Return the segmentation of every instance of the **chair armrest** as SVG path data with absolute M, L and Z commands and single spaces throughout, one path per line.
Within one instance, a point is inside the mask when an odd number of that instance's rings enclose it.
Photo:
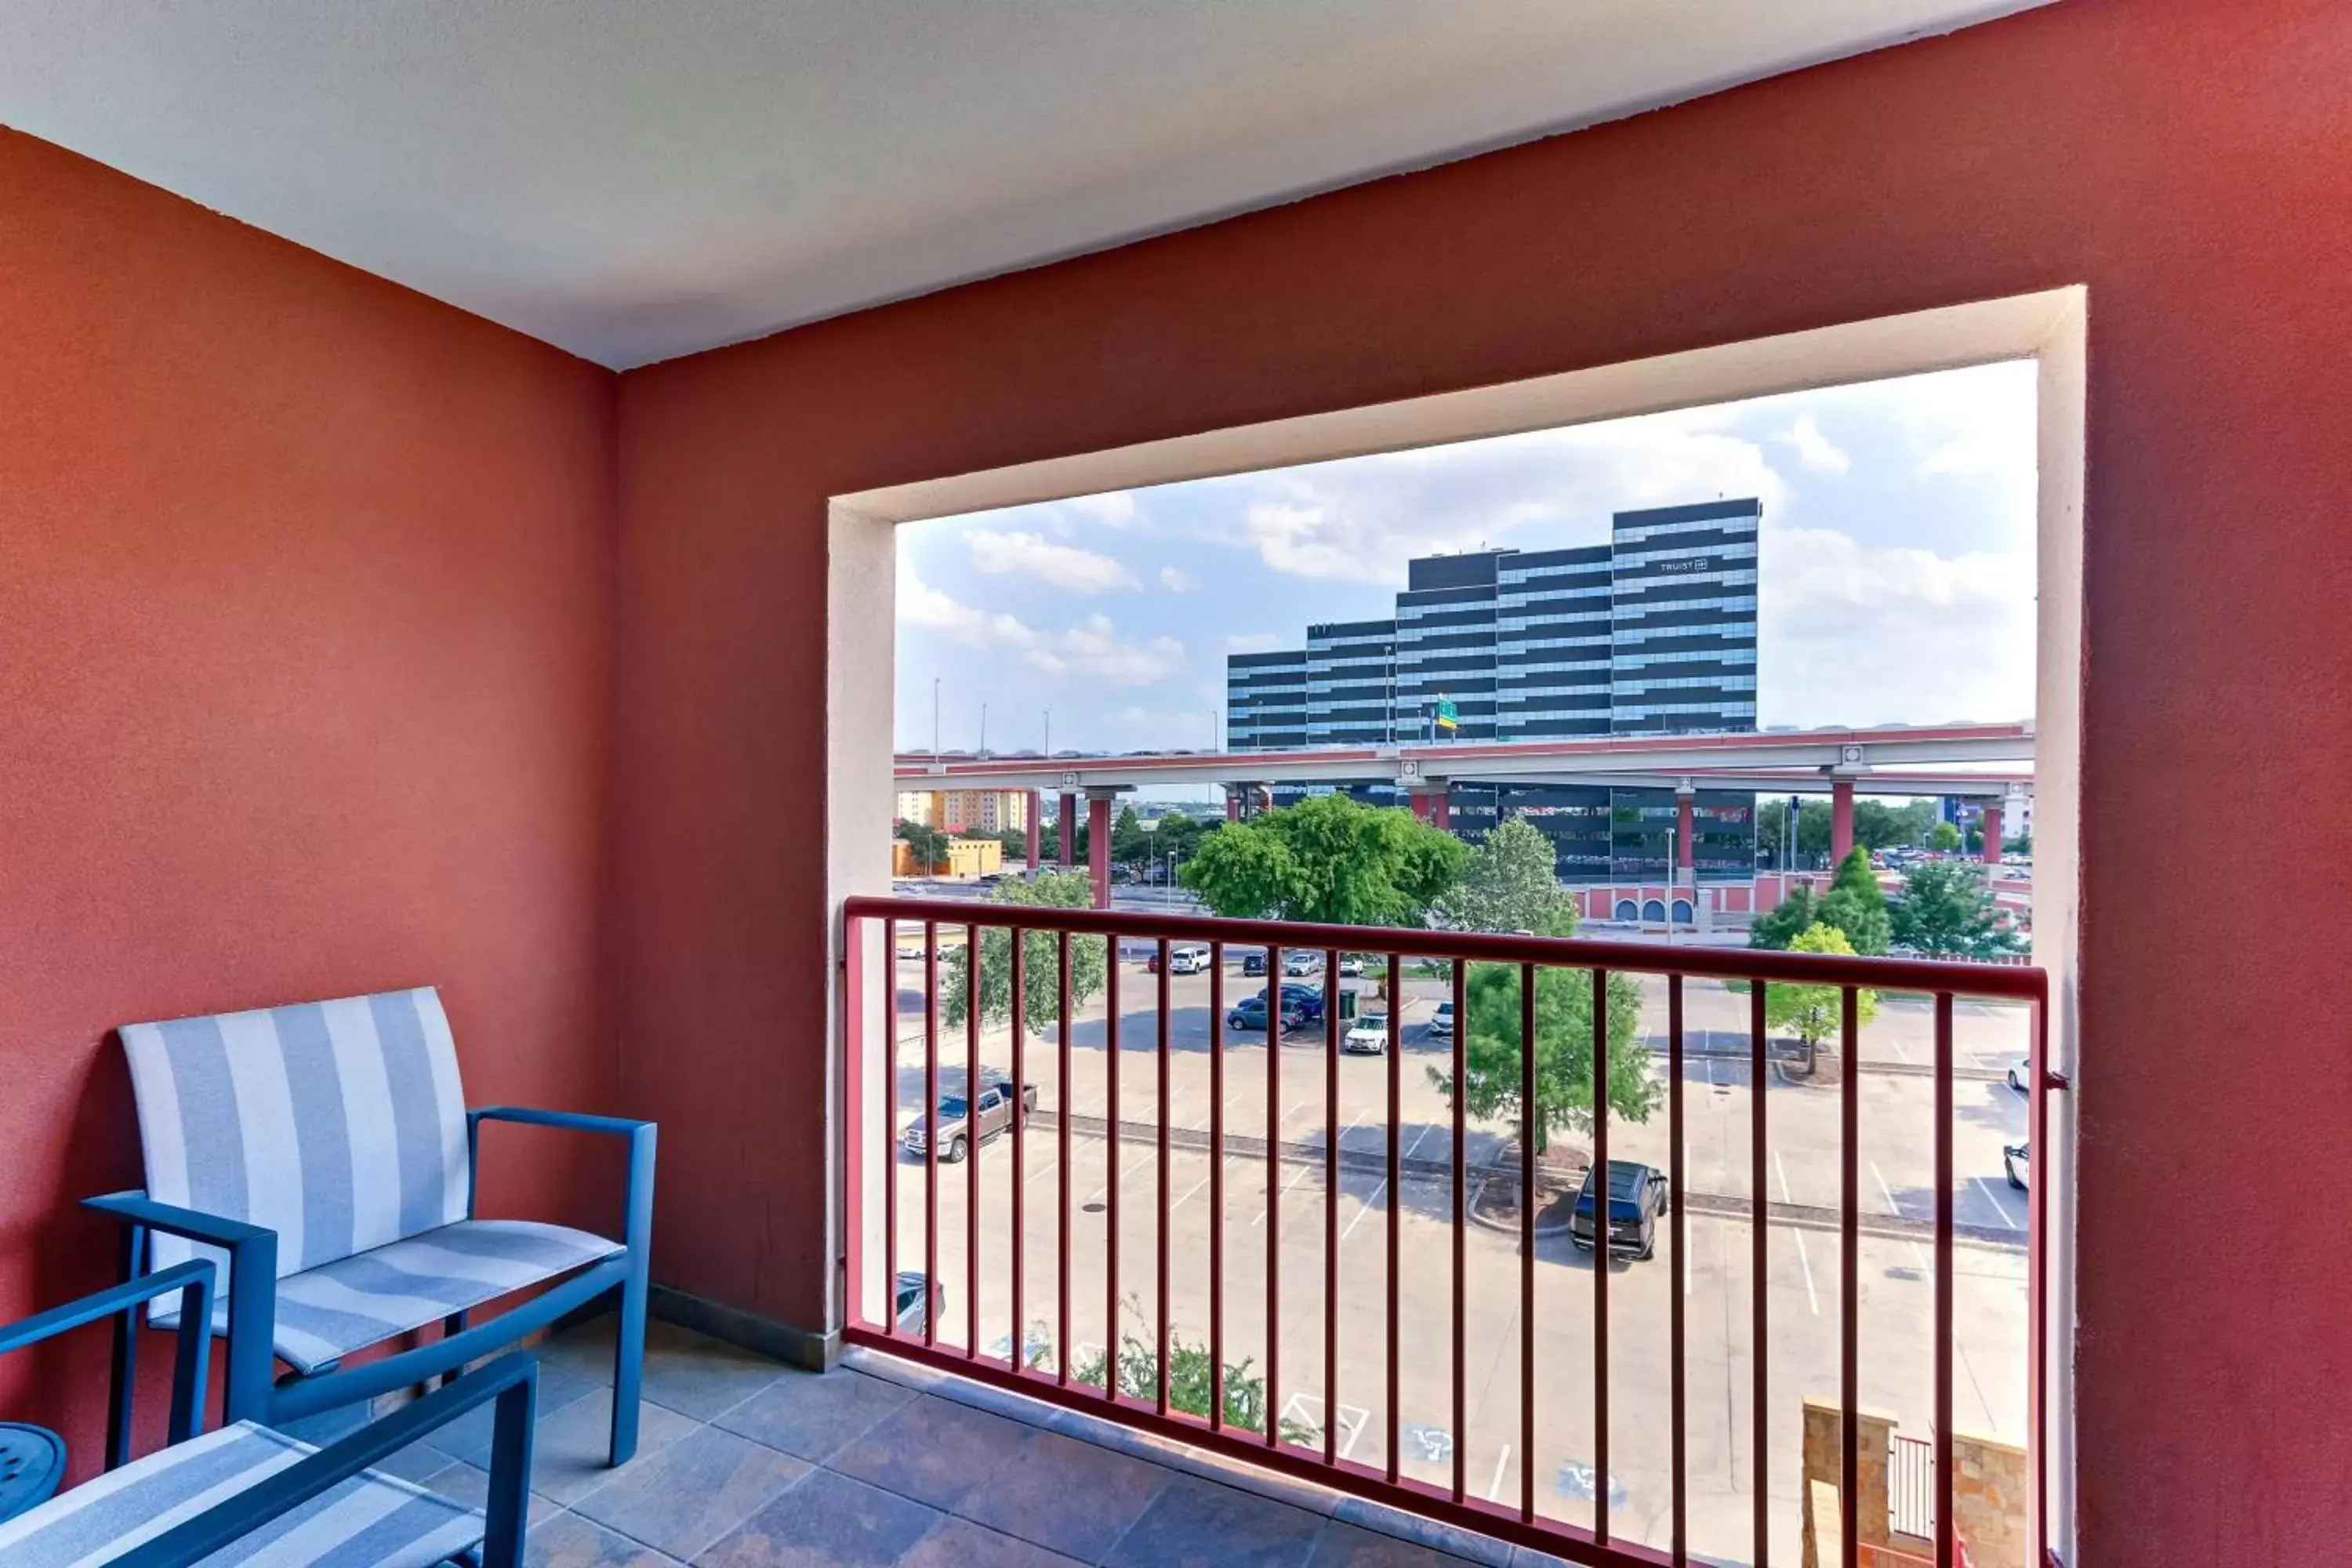
M 224 1248 L 228 1256 L 226 1420 L 265 1419 L 274 1363 L 275 1290 L 278 1273 L 277 1233 L 266 1226 L 157 1202 L 142 1192 L 130 1191 L 86 1198 L 82 1206 L 116 1218 L 137 1231 L 158 1231 Z M 116 1397 L 128 1398 L 131 1384 L 127 1337 Z M 125 1247 L 126 1277 L 137 1278 L 141 1265 L 138 1247 Z M 110 1445 L 116 1462 L 127 1455 L 128 1430 L 116 1432 Z
M 115 1568 L 186 1568 L 220 1551 L 482 1405 L 496 1401 L 483 1568 L 519 1568 L 528 1502 L 538 1363 L 531 1355 L 512 1352 L 367 1426 L 112 1561 Z
M 201 1431 L 204 1396 L 207 1380 L 215 1268 L 208 1259 L 193 1259 L 154 1273 L 131 1279 L 15 1323 L 0 1326 L 0 1354 L 28 1346 L 76 1328 L 136 1310 L 141 1303 L 176 1291 L 181 1295 L 176 1362 L 168 1438 L 173 1443 L 186 1441 Z
M 625 1138 L 628 1143 L 628 1167 L 625 1197 L 625 1242 L 642 1261 L 650 1244 L 654 1172 L 657 1124 L 652 1121 L 576 1112 L 497 1105 L 467 1110 L 468 1157 L 477 1173 L 479 1123 L 490 1121 L 583 1131 Z

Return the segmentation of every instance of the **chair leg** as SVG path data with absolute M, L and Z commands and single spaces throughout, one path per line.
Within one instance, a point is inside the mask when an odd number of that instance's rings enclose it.
M 621 1289 L 621 1301 L 615 1347 L 614 1382 L 609 1456 L 610 1464 L 616 1468 L 633 1457 L 637 1440 L 648 1288 L 647 1260 L 641 1251 L 632 1260 L 631 1270 Z
M 445 1317 L 442 1325 L 442 1338 L 446 1340 L 464 1331 L 468 1326 L 469 1311 L 460 1311 Z M 453 1367 L 434 1381 L 433 1388 L 446 1386 L 463 1373 L 464 1367 Z

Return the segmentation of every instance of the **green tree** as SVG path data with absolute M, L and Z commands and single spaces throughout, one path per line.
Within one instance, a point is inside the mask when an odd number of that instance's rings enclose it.
M 1891 942 L 1890 919 L 1885 896 L 1870 866 L 1868 853 L 1857 844 L 1838 866 L 1830 890 L 1818 903 L 1815 921 L 1842 931 L 1856 952 L 1874 955 L 1885 953 Z
M 909 844 L 915 868 L 919 873 L 933 872 L 944 868 L 948 860 L 949 836 L 942 830 L 921 822 L 908 821 L 899 823 L 895 837 Z
M 1214 1363 L 1206 1344 L 1189 1342 L 1171 1331 L 1169 1337 L 1168 1398 L 1170 1407 L 1206 1419 L 1215 1393 L 1212 1373 Z M 1223 1380 L 1223 1423 L 1228 1428 L 1262 1433 L 1266 1428 L 1265 1379 L 1253 1371 L 1254 1362 L 1245 1358 L 1241 1363 L 1226 1363 Z M 1122 1332 L 1116 1372 L 1120 1394 L 1141 1403 L 1157 1402 L 1159 1386 L 1159 1359 L 1156 1346 L 1138 1334 Z M 1071 1367 L 1073 1380 L 1096 1387 L 1107 1387 L 1111 1372 L 1108 1354 L 1097 1349 Z M 1283 1442 L 1311 1446 L 1321 1442 L 1320 1427 L 1285 1417 L 1279 1432 Z M 1042 1321 L 1032 1328 L 1031 1367 L 1041 1368 L 1050 1363 L 1051 1349 Z
M 1905 869 L 1903 888 L 1888 909 L 1893 940 L 1923 955 L 1985 958 L 2025 951 L 2028 944 L 2020 933 L 2003 924 L 1982 868 L 1961 861 L 1921 861 Z
M 1058 938 L 1047 931 L 1024 932 L 1024 1013 L 1026 1025 L 1041 1028 L 1059 1022 Z M 1053 871 L 1027 880 L 1008 880 L 997 886 L 990 901 L 1001 905 L 1060 909 L 1089 908 L 1093 900 L 1090 880 L 1085 871 Z M 1011 1016 L 1013 934 L 1004 929 L 984 929 L 980 939 L 979 1003 L 982 1021 L 1000 1022 Z M 1108 959 L 1104 940 L 1076 935 L 1071 939 L 1068 994 L 1074 1013 L 1105 988 Z M 950 950 L 943 959 L 942 999 L 945 1020 L 951 1026 L 961 1026 L 967 1017 L 969 945 Z
M 1153 835 L 1144 828 L 1133 806 L 1121 806 L 1114 821 L 1110 847 L 1110 858 L 1115 863 L 1132 866 L 1147 860 L 1153 853 Z
M 1927 847 L 1940 853 L 1952 853 L 1963 847 L 1964 840 L 1959 829 L 1948 822 L 1937 821 L 1930 831 Z
M 1025 860 L 1027 854 L 1027 837 L 1025 828 L 1007 828 L 994 835 L 1001 847 L 1002 852 L 1006 861 Z M 1041 836 L 1040 858 L 1045 855 L 1045 841 Z
M 1152 834 L 1151 853 L 1162 858 L 1173 856 L 1180 860 L 1188 859 L 1195 855 L 1209 826 L 1181 812 L 1171 812 L 1160 818 Z
M 1181 880 L 1219 915 L 1359 925 L 1417 925 L 1436 900 L 1458 881 L 1467 850 L 1459 839 L 1416 818 L 1407 809 L 1369 807 L 1345 795 L 1333 794 L 1227 825 L 1202 838 L 1197 856 L 1181 868 Z
M 1914 799 L 1898 807 L 1876 800 L 1862 799 L 1855 802 L 1853 828 L 1855 843 L 1872 850 L 1921 843 L 1935 819 L 1936 803 L 1930 799 Z
M 1819 902 L 1809 887 L 1800 885 L 1790 891 L 1774 909 L 1753 918 L 1749 929 L 1749 947 L 1758 949 L 1786 950 L 1796 937 L 1819 921 Z
M 1464 1043 L 1463 1100 L 1466 1113 L 1482 1119 L 1499 1118 L 1511 1122 L 1524 1147 L 1542 1155 L 1558 1128 L 1589 1131 L 1593 1121 L 1592 972 L 1580 968 L 1538 967 L 1535 1000 L 1537 1107 L 1531 1118 L 1524 1109 L 1520 967 L 1516 964 L 1472 964 L 1466 976 L 1467 1031 Z M 1661 1101 L 1664 1089 L 1651 1077 L 1648 1048 L 1638 1039 L 1642 989 L 1629 975 L 1612 974 L 1608 993 L 1608 1100 L 1612 1118 L 1644 1121 Z M 1430 1079 L 1452 1100 L 1455 1089 L 1451 1073 L 1432 1067 Z M 1558 927 L 1545 934 L 1569 934 Z
M 1819 1046 L 1841 1028 L 1843 988 L 1836 985 L 1805 985 L 1774 982 L 1766 986 L 1765 1009 L 1768 1026 L 1793 1031 L 1805 1047 L 1804 1071 L 1810 1076 L 1816 1070 Z M 1830 924 L 1815 924 L 1791 941 L 1788 951 L 1852 956 L 1856 952 L 1843 931 Z M 1858 988 L 1854 1004 L 1857 1027 L 1870 1024 L 1877 1014 L 1877 994 L 1873 989 Z
M 1555 850 L 1550 838 L 1516 815 L 1502 821 L 1465 857 L 1459 883 L 1438 897 L 1436 910 L 1457 928 L 1481 931 L 1547 931 L 1566 919 L 1572 935 L 1575 907 L 1573 896 L 1558 882 Z

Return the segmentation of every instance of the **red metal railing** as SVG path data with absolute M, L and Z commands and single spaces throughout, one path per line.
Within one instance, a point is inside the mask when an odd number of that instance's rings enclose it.
M 1837 988 L 1840 1005 L 1840 1382 L 1843 1563 L 1864 1562 L 1857 1511 L 1861 1237 L 1859 991 L 1924 993 L 1933 999 L 1933 1447 L 1929 1499 L 1937 1568 L 1964 1562 L 1953 1523 L 1955 997 L 2029 1005 L 2030 1134 L 2041 1175 L 2048 1174 L 2047 1095 L 2065 1082 L 2047 1068 L 2047 983 L 2040 969 L 1474 933 L 1434 932 L 940 900 L 850 899 L 844 912 L 843 1244 L 845 1339 L 1589 1564 L 1685 1563 L 1693 1554 L 1687 1499 L 1688 1215 L 1685 981 L 1749 984 L 1750 1456 L 1755 1563 L 1769 1560 L 1773 1436 L 1767 1240 L 1771 1225 L 1767 987 L 1780 984 Z M 1591 1525 L 1547 1515 L 1538 1508 L 1534 1461 L 1538 1429 L 1536 1160 L 1518 1158 L 1518 1489 L 1513 1504 L 1476 1495 L 1468 1477 L 1467 1131 L 1463 1094 L 1451 1095 L 1451 1475 L 1442 1483 L 1400 1473 L 1401 1106 L 1404 961 L 1435 960 L 1450 968 L 1452 1083 L 1465 1082 L 1470 964 L 1510 964 L 1519 971 L 1521 1105 L 1537 1103 L 1537 973 L 1574 968 L 1592 974 L 1592 1169 L 1609 1171 L 1609 976 L 1661 976 L 1664 982 L 1669 1276 L 1667 1410 L 1636 1412 L 1668 1423 L 1673 1480 L 1665 1542 L 1624 1540 L 1612 1526 L 1611 1267 L 1593 1268 Z M 921 1102 L 930 1115 L 940 1106 L 940 931 L 959 927 L 975 957 L 986 931 L 1011 932 L 1010 1337 L 1003 1355 L 982 1346 L 980 963 L 967 961 L 962 1071 L 970 1113 L 963 1345 L 940 1342 L 939 1223 L 940 1130 L 935 1121 L 922 1145 L 924 1311 L 918 1330 L 899 1312 L 899 932 L 921 931 Z M 1340 1393 L 1339 960 L 1345 954 L 1386 955 L 1387 974 L 1385 1194 L 1384 1458 L 1376 1466 L 1349 1457 Z M 1117 1025 L 1106 1037 L 1105 1372 L 1100 1388 L 1072 1375 L 1072 944 L 1107 941 L 1106 1017 L 1120 1019 L 1120 938 L 1149 941 L 1157 958 L 1154 1129 L 1136 1137 L 1122 1121 Z M 1279 1257 L 1285 1153 L 1280 1126 L 1284 951 L 1319 952 L 1323 961 L 1323 1352 L 1319 1444 L 1285 1436 L 1284 1280 Z M 1264 1402 L 1256 1432 L 1227 1423 L 1226 949 L 1265 952 L 1267 1012 Z M 1170 1404 L 1171 946 L 1177 942 L 1209 946 L 1208 1410 L 1197 1415 Z M 1056 977 L 1055 1312 L 1049 1357 L 1033 1352 L 1024 1314 L 1028 1236 L 1026 933 L 1051 933 Z M 1147 1400 L 1120 1388 L 1122 1136 L 1151 1144 L 1156 1161 L 1156 1390 Z M 2027 1425 L 2037 1479 L 2044 1447 L 2044 1178 L 2029 1190 Z M 2046 1561 L 2047 1510 L 2038 1484 L 2031 1508 L 2032 1563 Z M 1594 1240 L 1605 1248 L 1611 1204 L 1606 1178 L 1596 1183 Z M 883 972 L 872 977 L 868 939 L 878 926 Z M 868 1268 L 878 1239 L 881 1312 Z

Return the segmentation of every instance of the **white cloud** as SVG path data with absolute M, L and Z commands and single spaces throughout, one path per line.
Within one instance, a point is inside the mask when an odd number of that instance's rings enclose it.
M 1181 594 L 1197 590 L 1200 585 L 1200 580 L 1174 566 L 1163 566 L 1159 570 L 1159 581 L 1171 592 Z
M 1073 593 L 1092 595 L 1137 589 L 1140 584 L 1129 568 L 1108 556 L 1072 546 L 1051 542 L 1039 533 L 973 530 L 964 536 L 974 563 L 981 571 L 993 574 L 1015 574 Z
M 1244 538 L 1268 568 L 1291 576 L 1402 585 L 1411 557 L 1524 542 L 1546 545 L 1605 542 L 1612 511 L 1730 497 L 1758 496 L 1770 516 L 1788 502 L 1790 488 L 1767 462 L 1760 445 L 1710 427 L 1707 415 L 1660 415 L 1389 454 L 1217 482 L 1239 489 Z
M 1140 514 L 1140 510 L 1132 491 L 1119 490 L 1072 498 L 1058 504 L 1087 520 L 1116 528 L 1125 528 L 1136 521 Z
M 1180 640 L 1165 636 L 1137 641 L 1120 637 L 1109 617 L 1097 614 L 1058 634 L 1034 628 L 1010 614 L 986 612 L 963 604 L 921 582 L 907 552 L 898 556 L 896 594 L 898 625 L 933 630 L 974 649 L 1003 649 L 1016 652 L 1028 666 L 1046 674 L 1080 676 L 1099 682 L 1133 686 L 1150 685 L 1184 668 L 1184 649 Z
M 1789 430 L 1776 435 L 1772 439 L 1793 448 L 1801 463 L 1808 469 L 1820 473 L 1844 474 L 1853 467 L 1850 454 L 1827 438 L 1812 414 L 1806 414 L 1799 417 Z
M 1762 597 L 1759 635 L 1759 721 L 1769 724 L 1811 725 L 2019 719 L 2032 712 L 2035 648 L 2033 560 L 2030 553 L 1974 552 L 1948 558 L 1917 548 L 1866 546 L 1844 532 L 1767 522 L 1761 537 L 1759 570 L 1772 588 Z
M 1225 650 L 1234 653 L 1243 653 L 1269 651 L 1283 646 L 1284 638 L 1280 634 L 1262 632 L 1230 634 L 1225 639 Z

